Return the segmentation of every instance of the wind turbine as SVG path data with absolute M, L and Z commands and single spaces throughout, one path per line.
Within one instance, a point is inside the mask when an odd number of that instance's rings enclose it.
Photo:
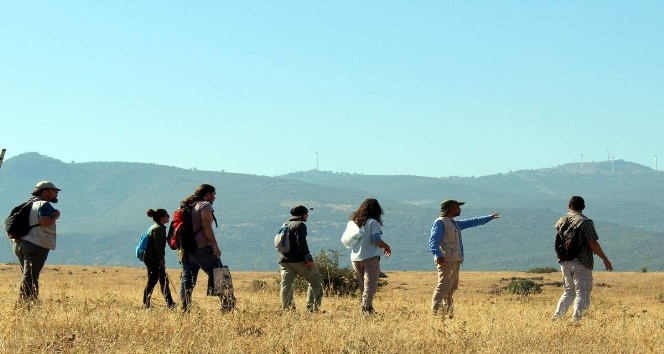
M 2 166 L 2 162 L 3 162 L 6 151 L 7 150 L 3 148 L 0 153 L 0 167 Z
M 655 171 L 658 171 L 658 167 L 657 162 L 658 156 L 656 155 L 654 155 L 655 163 Z M 3 149 L 3 153 L 4 155 L 4 151 Z

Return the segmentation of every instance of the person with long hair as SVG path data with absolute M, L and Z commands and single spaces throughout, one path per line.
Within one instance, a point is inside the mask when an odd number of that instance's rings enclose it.
M 391 248 L 382 238 L 383 233 L 382 230 L 383 221 L 382 220 L 383 210 L 377 200 L 372 198 L 367 198 L 359 207 L 356 211 L 351 214 L 350 218 L 356 225 L 359 229 L 359 238 L 356 243 L 352 246 L 351 259 L 359 290 L 362 295 L 361 304 L 361 312 L 369 314 L 374 313 L 373 302 L 374 295 L 375 295 L 380 274 L 380 257 L 381 253 L 387 257 L 391 257 Z
M 143 293 L 143 304 L 144 308 L 151 308 L 151 295 L 158 281 L 159 282 L 161 291 L 169 308 L 175 307 L 176 305 L 172 298 L 169 285 L 169 280 L 166 275 L 165 268 L 166 225 L 169 219 L 168 212 L 164 209 L 148 209 L 147 216 L 153 219 L 154 223 L 148 230 L 148 246 L 145 253 L 144 262 L 147 268 L 148 276 L 148 280 Z
M 191 210 L 191 221 L 194 232 L 194 242 L 190 245 L 184 245 L 180 251 L 180 261 L 182 265 L 182 279 L 180 289 L 180 295 L 182 303 L 182 309 L 186 311 L 190 310 L 192 293 L 197 280 L 198 274 L 201 269 L 208 275 L 206 294 L 210 296 L 216 295 L 214 287 L 214 269 L 222 267 L 220 250 L 211 224 L 217 222 L 214 214 L 213 203 L 216 198 L 216 190 L 214 186 L 207 184 L 200 184 L 191 196 L 181 202 L 181 207 L 189 206 Z M 224 312 L 232 308 L 222 308 Z

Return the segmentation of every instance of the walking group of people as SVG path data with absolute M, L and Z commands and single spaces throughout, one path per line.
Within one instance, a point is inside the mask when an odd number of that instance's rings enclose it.
M 501 215 L 497 213 L 458 221 L 464 202 L 450 199 L 442 202 L 439 217 L 432 223 L 429 245 L 437 269 L 438 279 L 432 298 L 431 313 L 453 318 L 454 309 L 453 294 L 458 288 L 460 266 L 465 258 L 461 230 L 485 224 Z M 559 231 L 565 225 L 572 225 L 579 234 L 579 253 L 572 259 L 559 259 L 564 282 L 564 291 L 559 300 L 553 319 L 563 318 L 570 307 L 574 305 L 573 321 L 579 321 L 588 309 L 592 287 L 593 253 L 601 258 L 607 271 L 613 271 L 613 266 L 599 244 L 593 221 L 582 214 L 586 204 L 582 198 L 574 195 L 568 203 L 568 213 L 560 218 L 554 227 Z M 217 295 L 213 274 L 216 269 L 222 267 L 221 252 L 211 224 L 216 222 L 213 206 L 216 195 L 215 187 L 203 183 L 180 204 L 191 207 L 191 221 L 194 231 L 193 246 L 179 249 L 178 255 L 182 270 L 180 286 L 181 307 L 185 311 L 190 310 L 192 293 L 201 269 L 208 275 L 206 294 Z M 32 194 L 29 221 L 31 228 L 26 236 L 12 239 L 22 272 L 19 290 L 19 301 L 32 302 L 38 298 L 40 272 L 44 265 L 50 250 L 54 250 L 56 245 L 56 223 L 61 213 L 51 205 L 58 202 L 59 189 L 50 181 L 37 182 Z M 369 314 L 374 313 L 373 302 L 380 273 L 380 256 L 390 257 L 393 251 L 383 238 L 383 210 L 377 199 L 367 198 L 350 216 L 350 220 L 341 241 L 351 252 L 350 258 L 361 296 L 361 312 Z M 290 217 L 286 222 L 290 248 L 279 257 L 281 279 L 280 286 L 281 309 L 294 311 L 293 286 L 296 277 L 300 276 L 308 282 L 306 310 L 313 312 L 319 312 L 323 295 L 322 276 L 309 249 L 307 241 L 307 223 L 310 209 L 300 204 L 290 209 Z M 177 306 L 172 297 L 165 269 L 166 226 L 170 218 L 166 209 L 149 209 L 146 214 L 155 222 L 148 230 L 151 241 L 143 259 L 149 275 L 143 294 L 143 307 L 151 307 L 150 296 L 158 282 L 168 307 Z M 222 310 L 230 310 L 234 305 L 234 297 L 232 303 L 222 304 Z

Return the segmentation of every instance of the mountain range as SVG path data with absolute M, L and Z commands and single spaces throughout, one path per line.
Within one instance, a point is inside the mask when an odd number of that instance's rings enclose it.
M 37 180 L 51 180 L 61 189 L 57 206 L 62 215 L 58 223 L 58 246 L 49 256 L 48 264 L 143 266 L 133 254 L 140 236 L 151 223 L 146 214 L 147 208 L 164 208 L 172 212 L 201 182 L 216 186 L 217 196 L 214 206 L 219 225 L 215 232 L 222 248 L 222 260 L 235 270 L 276 270 L 278 255 L 271 242 L 293 205 L 302 204 L 313 208 L 308 223 L 310 247 L 315 254 L 322 250 L 336 250 L 342 253 L 342 265 L 348 264 L 348 251 L 344 249 L 339 240 L 349 216 L 366 197 L 378 198 L 384 210 L 384 238 L 392 247 L 394 256 L 380 263 L 385 270 L 433 270 L 433 257 L 427 248 L 431 223 L 438 215 L 442 199 L 465 200 L 460 219 L 499 212 L 502 216 L 484 226 L 463 230 L 466 270 L 526 270 L 536 267 L 556 267 L 553 249 L 554 223 L 567 209 L 567 202 L 572 195 L 582 195 L 586 201 L 586 215 L 595 221 L 600 243 L 618 271 L 663 271 L 664 221 L 660 216 L 664 208 L 664 174 L 645 166 L 622 160 L 568 164 L 544 169 L 528 170 L 478 177 L 460 177 L 380 176 L 310 170 L 275 177 L 179 168 L 153 164 L 122 162 L 104 162 L 68 163 L 37 153 L 26 153 L 6 160 L 0 170 L 0 212 L 8 214 L 12 207 L 27 199 Z M 0 262 L 15 262 L 11 241 L 5 238 L 0 244 Z M 178 267 L 176 253 L 167 249 L 168 267 Z M 596 266 L 602 267 L 597 257 Z

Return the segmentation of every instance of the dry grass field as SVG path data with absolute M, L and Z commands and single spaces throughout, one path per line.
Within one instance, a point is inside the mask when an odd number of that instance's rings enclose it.
M 41 277 L 41 303 L 29 310 L 15 307 L 20 273 L 16 265 L 0 265 L 0 295 L 1 299 L 0 352 L 7 353 L 435 353 L 664 353 L 664 273 L 617 273 L 596 272 L 591 308 L 587 317 L 578 326 L 566 321 L 552 322 L 550 318 L 561 289 L 554 284 L 561 280 L 558 273 L 534 274 L 511 272 L 462 272 L 460 289 L 456 295 L 456 312 L 453 320 L 429 315 L 430 297 L 435 281 L 435 272 L 388 272 L 388 285 L 380 291 L 375 302 L 376 316 L 360 315 L 357 298 L 324 298 L 323 308 L 326 313 L 311 314 L 304 311 L 304 294 L 296 297 L 298 310 L 286 313 L 279 312 L 276 273 L 234 272 L 234 278 L 238 307 L 234 313 L 220 314 L 218 298 L 205 297 L 199 285 L 194 296 L 194 310 L 186 314 L 167 309 L 159 293 L 153 295 L 153 309 L 141 309 L 141 296 L 146 276 L 143 269 L 125 268 L 56 266 L 48 264 Z M 542 277 L 543 292 L 527 297 L 501 293 L 497 290 L 507 285 L 510 277 Z M 267 280 L 268 290 L 256 289 L 257 280 Z M 172 281 L 179 282 L 179 270 L 168 271 Z

